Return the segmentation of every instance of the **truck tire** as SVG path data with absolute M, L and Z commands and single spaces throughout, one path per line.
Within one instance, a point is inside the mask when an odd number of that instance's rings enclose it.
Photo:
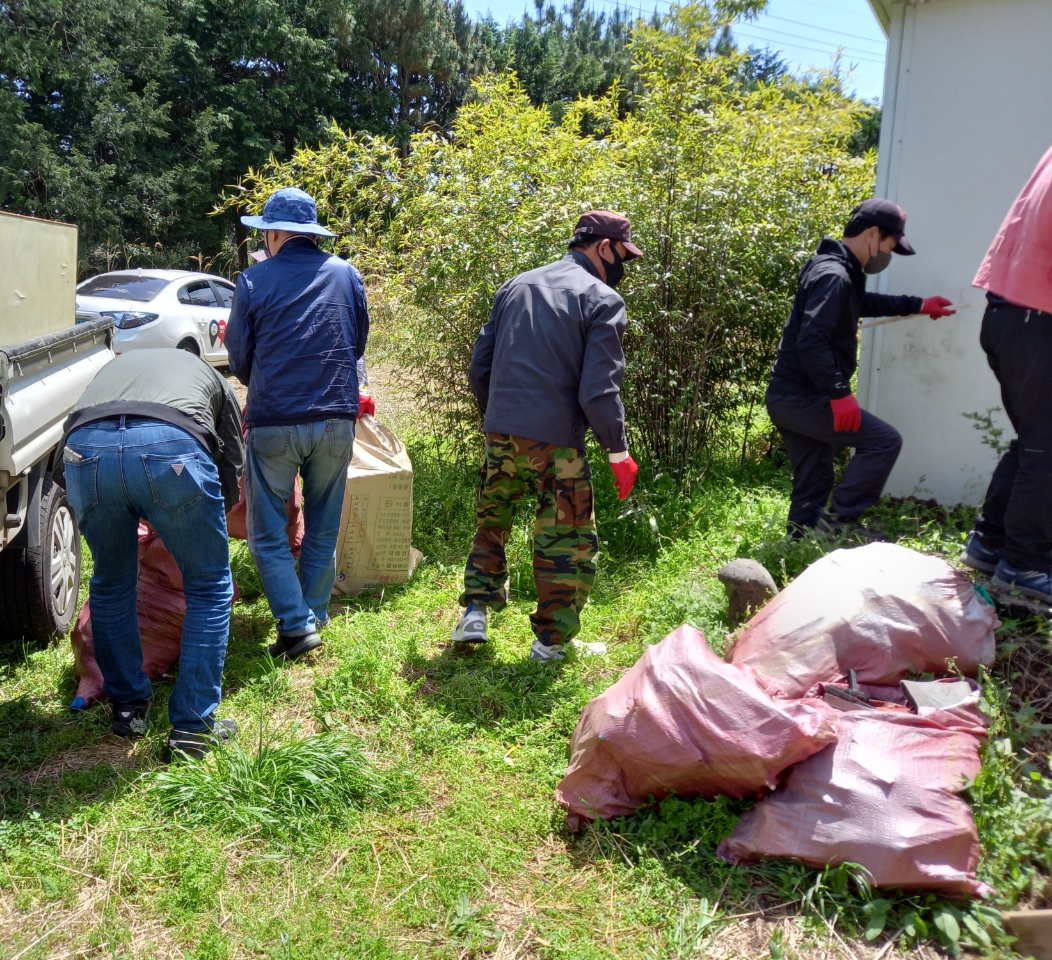
M 78 607 L 81 567 L 81 541 L 76 517 L 67 500 L 64 489 L 53 482 L 49 473 L 44 480 L 40 508 L 41 546 L 35 549 L 28 547 L 27 531 L 23 530 L 11 545 L 0 553 L 0 629 L 6 639 L 44 645 L 54 637 L 68 632 Z

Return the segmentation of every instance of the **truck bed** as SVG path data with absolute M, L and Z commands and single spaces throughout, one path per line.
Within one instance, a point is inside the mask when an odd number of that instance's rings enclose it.
M 64 422 L 87 386 L 101 368 L 113 358 L 110 341 L 114 321 L 104 318 L 79 324 L 42 337 L 0 347 L 0 470 L 13 477 L 23 473 L 53 451 L 61 441 Z

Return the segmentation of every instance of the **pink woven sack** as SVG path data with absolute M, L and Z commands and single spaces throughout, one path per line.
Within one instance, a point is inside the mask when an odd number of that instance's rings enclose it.
M 986 731 L 976 692 L 963 704 L 952 709 L 921 708 L 918 714 L 880 709 L 839 714 L 839 740 L 790 770 L 784 785 L 744 815 L 730 838 L 719 845 L 719 856 L 732 862 L 751 862 L 767 857 L 798 859 L 815 868 L 847 862 L 863 865 L 876 887 L 930 890 L 949 895 L 983 896 L 990 889 L 975 877 L 980 850 L 977 830 L 969 805 L 959 794 L 980 769 L 980 745 Z
M 744 627 L 727 657 L 733 664 L 750 668 L 768 682 L 768 690 L 775 695 L 793 698 L 816 695 L 818 682 L 844 682 L 853 668 L 860 682 L 870 684 L 896 684 L 912 672 L 945 674 L 950 661 L 966 676 L 975 676 L 979 665 L 991 665 L 994 658 L 994 631 L 999 625 L 994 608 L 977 595 L 968 577 L 940 559 L 895 544 L 875 543 L 851 549 L 837 550 L 816 561 L 763 607 Z
M 818 700 L 776 701 L 766 694 L 751 672 L 726 663 L 711 651 L 702 632 L 684 624 L 648 650 L 618 682 L 587 704 L 573 736 L 569 769 L 556 790 L 556 798 L 568 811 L 571 830 L 579 827 L 582 819 L 608 819 L 630 814 L 643 804 L 675 793 L 745 797 L 776 786 L 780 773 L 835 740 L 837 711 Z

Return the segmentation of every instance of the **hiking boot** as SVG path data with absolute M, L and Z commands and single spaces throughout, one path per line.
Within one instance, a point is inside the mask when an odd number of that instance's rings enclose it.
M 305 635 L 287 636 L 279 633 L 277 641 L 269 647 L 269 653 L 275 659 L 295 660 L 304 654 L 319 647 L 322 643 L 322 639 L 318 636 L 317 632 L 313 630 Z
M 487 608 L 471 600 L 467 606 L 459 621 L 452 631 L 451 640 L 453 644 L 479 644 L 487 642 Z
M 821 538 L 858 540 L 863 543 L 876 542 L 887 542 L 888 538 L 884 533 L 876 529 L 869 528 L 857 522 L 855 518 L 847 518 L 828 508 L 824 508 L 820 511 L 819 518 L 813 528 L 814 535 Z
M 139 738 L 145 735 L 147 728 L 146 718 L 151 703 L 150 700 L 123 702 L 111 702 L 112 714 L 111 733 L 124 738 Z
M 1007 560 L 1001 558 L 997 565 L 991 584 L 1003 590 L 1014 591 L 1023 596 L 1039 600 L 1047 604 L 1052 604 L 1052 576 L 1047 572 L 1019 569 L 1009 564 Z
M 995 573 L 997 566 L 1001 559 L 1001 550 L 992 548 L 983 544 L 973 529 L 966 542 L 965 551 L 961 559 L 964 564 L 979 571 L 990 574 Z
M 163 763 L 168 764 L 174 760 L 200 759 L 206 755 L 216 743 L 222 744 L 237 734 L 238 727 L 233 719 L 221 719 L 215 721 L 211 731 L 197 732 L 181 731 L 173 728 L 166 739 L 161 758 Z
M 529 655 L 529 659 L 545 662 L 559 661 L 564 659 L 566 652 L 566 646 L 559 644 L 546 644 L 536 638 L 533 642 Z

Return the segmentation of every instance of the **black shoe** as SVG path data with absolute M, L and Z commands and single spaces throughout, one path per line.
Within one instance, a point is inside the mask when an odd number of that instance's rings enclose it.
M 985 545 L 973 529 L 969 535 L 966 545 L 965 552 L 961 559 L 964 564 L 972 568 L 990 574 L 994 574 L 1002 557 L 1002 551 Z
M 216 743 L 224 743 L 237 734 L 238 727 L 235 721 L 231 719 L 216 720 L 211 731 L 205 732 L 189 732 L 172 729 L 167 737 L 162 754 L 162 763 L 169 764 L 175 759 L 199 759 L 205 756 Z
M 126 738 L 138 738 L 145 735 L 147 728 L 146 718 L 151 703 L 150 699 L 141 701 L 123 702 L 111 702 L 112 714 L 111 732 L 118 736 Z
M 820 538 L 843 539 L 855 540 L 863 543 L 876 542 L 887 542 L 889 538 L 882 531 L 862 525 L 853 518 L 849 519 L 828 508 L 823 508 L 813 529 L 815 535 Z
M 276 642 L 270 646 L 269 653 L 273 658 L 278 659 L 294 660 L 306 653 L 317 648 L 322 644 L 322 640 L 314 630 L 307 634 L 295 636 L 287 636 L 279 634 Z

